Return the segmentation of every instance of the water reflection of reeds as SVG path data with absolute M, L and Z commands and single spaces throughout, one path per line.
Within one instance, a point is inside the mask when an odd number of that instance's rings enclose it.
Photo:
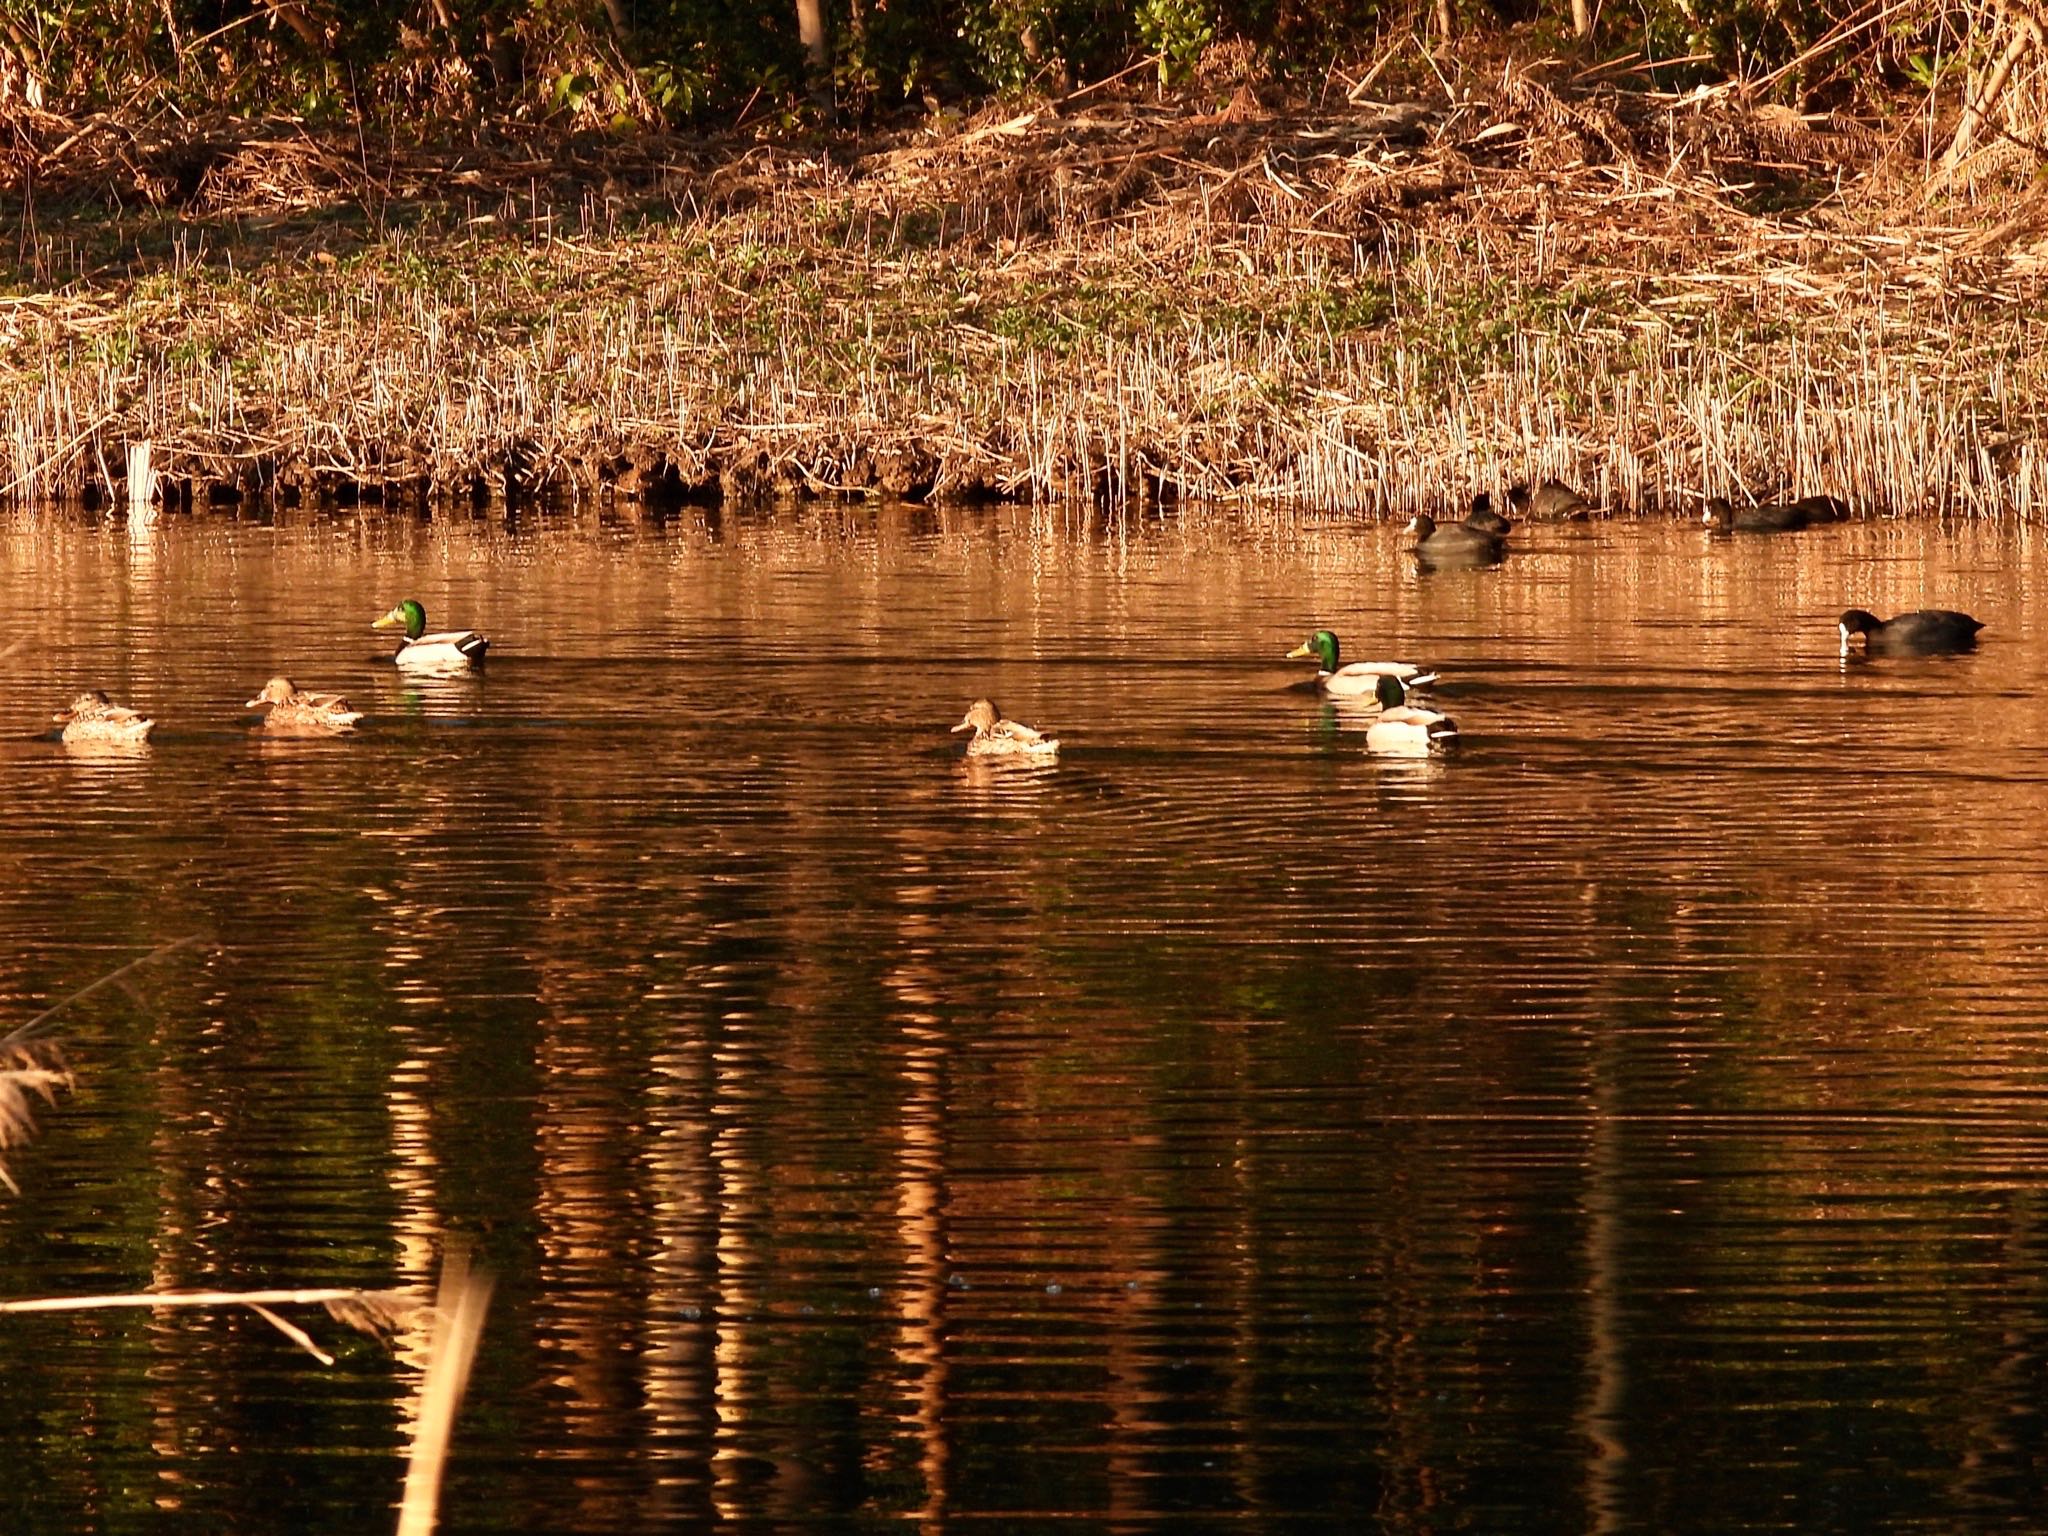
M 91 1101 L 59 1106 L 0 1229 L 24 1285 L 139 1266 L 158 1282 L 418 1279 L 449 1232 L 474 1232 L 502 1281 L 449 1504 L 501 1523 L 604 1528 L 685 1518 L 962 1520 L 1000 1510 L 1152 1523 L 1372 1509 L 1416 1529 L 1483 1507 L 1526 1523 L 1676 1529 L 1691 1479 L 1745 1508 L 1756 1483 L 1799 1508 L 1811 1468 L 1863 1468 L 1872 1445 L 1912 1469 L 1928 1512 L 1959 1491 L 2018 1518 L 2008 1476 L 2040 1439 L 2015 1397 L 2032 1335 L 2044 932 L 2032 549 L 2008 533 L 1857 527 L 1765 552 L 1658 525 L 1538 533 L 1497 572 L 1419 577 L 1381 529 L 1272 519 L 1232 543 L 1207 525 L 1051 530 L 1017 513 L 936 514 L 912 528 L 845 510 L 782 529 L 739 522 L 593 547 L 560 532 L 200 528 L 166 538 L 140 609 L 102 529 L 40 526 L 0 541 L 0 599 L 48 583 L 66 644 L 0 662 L 0 708 L 24 721 L 111 665 L 188 730 L 131 773 L 84 771 L 47 740 L 0 749 L 0 1002 L 44 996 L 67 961 L 203 915 L 224 959 L 159 983 L 147 1014 L 107 999 Z M 64 1410 L 102 1402 L 100 1465 L 221 1529 L 271 1511 L 226 1466 L 290 1470 L 273 1502 L 310 1527 L 389 1495 L 275 1418 L 296 1393 L 350 1446 L 391 1437 L 379 1372 L 310 1382 L 231 1327 L 158 1335 L 141 1325 L 94 1348 L 0 1335 L 0 1367 L 34 1373 Z M 1442 762 L 1376 764 L 1279 657 L 1313 620 L 1445 669 L 1440 698 L 1471 738 Z M 362 643 L 363 615 L 426 568 L 456 572 L 505 656 L 448 708 L 383 706 L 405 688 Z M 373 728 L 319 751 L 272 753 L 234 723 L 254 652 L 324 658 L 323 680 L 380 700 Z M 1848 592 L 1878 608 L 1955 601 L 1994 621 L 1983 653 L 1955 664 L 1840 666 L 1831 625 Z M 945 731 L 982 683 L 1076 744 L 1058 769 L 979 775 Z M 24 1440 L 58 1501 L 102 1475 Z

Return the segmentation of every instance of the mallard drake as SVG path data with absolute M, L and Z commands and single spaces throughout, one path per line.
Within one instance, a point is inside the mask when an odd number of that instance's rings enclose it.
M 1545 480 L 1532 490 L 1526 483 L 1519 483 L 1511 487 L 1507 493 L 1510 506 L 1518 517 L 1539 521 L 1584 520 L 1590 515 L 1592 504 L 1578 492 L 1556 480 Z
M 1923 656 L 1954 653 L 1974 649 L 1978 632 L 1984 627 L 1983 623 L 1959 611 L 1926 609 L 1905 613 L 1883 621 L 1864 609 L 1849 609 L 1838 620 L 1842 654 L 1849 654 L 1852 637 L 1861 636 L 1867 655 L 1904 656 Z
M 1411 664 L 1392 661 L 1365 661 L 1339 665 L 1339 639 L 1332 630 L 1319 629 L 1286 655 L 1291 660 L 1313 657 L 1319 661 L 1319 671 L 1313 682 L 1324 695 L 1335 698 L 1360 698 L 1374 696 L 1381 676 L 1393 676 L 1409 687 L 1420 687 L 1436 681 L 1438 675 Z
M 135 710 L 114 704 L 103 691 L 89 690 L 78 695 L 67 708 L 56 713 L 52 721 L 62 726 L 62 740 L 68 743 L 132 744 L 143 742 L 154 728 L 154 720 Z
M 1377 683 L 1376 694 L 1382 710 L 1367 730 L 1366 745 L 1371 752 L 1389 756 L 1422 757 L 1442 750 L 1458 737 L 1455 722 L 1435 711 L 1409 706 L 1406 702 L 1406 690 L 1399 678 L 1384 674 Z
M 399 628 L 403 632 L 394 660 L 402 668 L 427 671 L 454 671 L 466 669 L 482 661 L 489 643 L 485 637 L 473 631 L 453 631 L 425 634 L 426 614 L 422 604 L 409 597 L 372 623 L 373 629 Z
M 1016 721 L 1004 719 L 994 702 L 983 697 L 973 703 L 960 723 L 951 728 L 954 733 L 973 730 L 965 750 L 968 757 L 1017 756 L 1048 760 L 1058 755 L 1059 741 Z
M 1744 532 L 1790 532 L 1804 530 L 1810 522 L 1809 513 L 1796 504 L 1766 503 L 1740 508 L 1733 507 L 1726 498 L 1717 496 L 1706 499 L 1703 520 L 1711 532 L 1719 533 Z
M 1479 492 L 1472 498 L 1471 507 L 1464 521 L 1466 526 L 1502 536 L 1512 531 L 1513 523 L 1493 508 L 1489 492 Z
M 288 678 L 277 676 L 268 681 L 259 694 L 245 703 L 247 708 L 269 710 L 264 729 L 282 734 L 332 734 L 352 730 L 363 717 L 342 695 L 301 691 Z
M 1427 564 L 1492 564 L 1501 560 L 1505 553 L 1505 540 L 1501 534 L 1465 523 L 1438 526 L 1432 517 L 1426 514 L 1417 514 L 1403 530 L 1416 536 L 1414 551 Z

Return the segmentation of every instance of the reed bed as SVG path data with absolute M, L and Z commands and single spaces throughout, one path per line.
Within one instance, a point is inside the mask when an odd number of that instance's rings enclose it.
M 162 269 L 109 282 L 79 253 L 91 237 L 44 218 L 34 247 L 53 274 L 70 255 L 75 279 L 0 299 L 0 485 L 11 498 L 121 497 L 127 445 L 149 441 L 168 495 L 270 489 L 382 499 L 567 490 L 644 498 L 867 493 L 1275 501 L 1392 515 L 1451 506 L 1480 486 L 1556 474 L 1619 509 L 1673 508 L 1707 495 L 1827 490 L 1878 512 L 2035 517 L 2048 508 L 2048 460 L 2039 449 L 2048 241 L 1989 193 L 1956 193 L 1932 216 L 1915 150 L 1861 125 L 1746 108 L 1734 96 L 1564 91 L 1508 68 L 1432 102 L 1268 104 L 1244 87 L 1219 109 L 1139 98 L 1042 104 L 852 147 L 641 143 L 602 170 L 511 156 L 487 166 L 392 151 L 373 169 L 367 156 L 320 154 L 274 136 L 223 154 L 175 216 L 176 240 Z M 300 215 L 350 200 L 380 210 L 375 223 Z

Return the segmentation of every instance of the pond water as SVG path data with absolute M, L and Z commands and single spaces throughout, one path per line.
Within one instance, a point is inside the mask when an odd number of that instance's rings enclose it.
M 78 1083 L 9 1162 L 22 1193 L 0 1197 L 0 1295 L 427 1283 L 447 1238 L 464 1237 L 498 1281 L 442 1504 L 455 1532 L 631 1532 L 714 1527 L 1043 1531 L 2037 1529 L 2048 1440 L 2048 698 L 2041 657 L 2048 540 L 2012 527 L 1869 524 L 1723 542 L 1678 522 L 1524 530 L 1497 571 L 1417 573 L 1392 526 L 1247 514 L 1106 524 L 1083 513 L 806 509 L 751 518 L 96 523 L 49 513 L 0 521 L 0 1031 L 170 939 L 201 939 L 60 1013 Z M 324 1368 L 249 1312 L 0 1316 L 0 1531 L 359 1532 L 390 1529 L 417 1356 L 294 1314 L 339 1360 Z M 1369 654 L 1432 662 L 1465 739 L 1444 761 L 1383 762 L 1282 656 L 1319 623 Z M 1844 664 L 1833 619 L 1849 605 L 1967 607 L 1990 626 L 1973 657 Z M 401 679 L 367 622 L 405 594 L 494 641 L 483 677 L 421 686 Z M 280 670 L 370 711 L 354 740 L 269 742 L 241 704 Z M 1057 768 L 1006 772 L 963 762 L 950 727 L 979 693 L 1066 742 Z M 48 732 L 50 711 L 95 685 L 162 721 L 144 756 L 76 756 Z

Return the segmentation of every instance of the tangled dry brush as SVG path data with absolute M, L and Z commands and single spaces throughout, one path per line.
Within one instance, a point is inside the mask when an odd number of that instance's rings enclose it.
M 325 139 L 296 124 L 221 123 L 172 135 L 20 115 L 11 165 L 23 286 L 0 304 L 0 482 L 12 497 L 124 497 L 128 446 L 147 441 L 166 496 L 227 499 L 259 490 L 389 501 L 568 491 L 654 500 L 796 492 L 1281 500 L 1392 513 L 1440 508 L 1479 484 L 1548 473 L 1584 482 L 1612 506 L 1670 506 L 1710 492 L 1828 490 L 1880 509 L 2042 515 L 2048 501 L 2036 402 L 2048 397 L 2042 326 L 2048 199 L 2005 191 L 2024 136 L 2006 125 L 1946 159 L 1928 121 L 1799 114 L 1728 86 L 1660 94 L 1626 74 L 1548 62 L 1443 73 L 1405 97 L 1369 77 L 1303 102 L 1248 80 L 1164 100 L 1126 83 L 866 139 L 797 143 L 652 137 L 431 152 Z

